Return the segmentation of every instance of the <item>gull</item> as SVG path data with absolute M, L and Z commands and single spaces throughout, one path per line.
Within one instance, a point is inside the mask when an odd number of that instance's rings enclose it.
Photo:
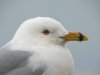
M 66 43 L 70 41 L 86 41 L 88 40 L 87 36 L 79 32 L 69 32 L 65 29 L 61 23 L 54 19 L 47 17 L 38 17 L 24 21 L 16 32 L 13 38 L 7 44 L 0 48 L 0 75 L 74 75 L 75 70 L 74 65 L 74 61 L 72 56 L 68 48 L 65 48 L 65 43 Z

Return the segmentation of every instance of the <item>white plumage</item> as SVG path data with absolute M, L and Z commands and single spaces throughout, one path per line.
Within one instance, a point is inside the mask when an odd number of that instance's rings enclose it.
M 65 42 L 66 42 L 63 37 L 63 40 L 61 37 L 69 34 L 69 32 L 65 29 L 61 23 L 51 18 L 45 17 L 36 17 L 38 18 L 31 19 L 26 21 L 20 26 L 15 35 L 11 41 L 1 48 L 0 53 L 0 75 L 73 75 L 74 73 L 74 65 L 73 58 L 70 52 L 67 48 L 64 47 Z M 81 40 L 82 41 L 83 37 Z M 82 38 L 82 35 L 81 36 Z

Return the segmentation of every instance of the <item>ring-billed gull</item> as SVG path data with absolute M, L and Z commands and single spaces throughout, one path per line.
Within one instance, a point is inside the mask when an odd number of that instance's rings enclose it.
M 77 32 L 69 32 L 65 29 L 61 23 L 51 18 L 47 17 L 38 17 L 36 18 L 35 18 L 28 20 L 21 24 L 21 25 L 15 34 L 12 40 L 5 45 L 0 49 L 0 75 L 73 75 L 74 73 L 74 63 L 73 58 L 69 50 L 70 49 L 65 48 L 64 45 L 66 42 L 71 41 L 87 41 L 88 39 L 84 34 Z

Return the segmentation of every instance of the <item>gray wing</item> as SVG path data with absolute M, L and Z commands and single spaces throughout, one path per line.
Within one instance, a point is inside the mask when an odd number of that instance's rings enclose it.
M 44 73 L 45 69 L 41 68 L 38 69 L 33 71 L 32 69 L 26 66 L 27 67 L 24 67 L 16 69 L 13 71 L 7 74 L 8 75 L 42 75 Z
M 26 66 L 28 62 L 27 61 L 28 59 L 31 55 L 31 53 L 26 51 L 22 51 L 16 50 L 13 51 L 8 49 L 9 48 L 2 48 L 4 49 L 0 49 L 0 75 L 42 75 L 42 74 L 44 71 L 44 69 L 40 68 L 38 70 L 32 71 L 32 69 L 27 66 Z

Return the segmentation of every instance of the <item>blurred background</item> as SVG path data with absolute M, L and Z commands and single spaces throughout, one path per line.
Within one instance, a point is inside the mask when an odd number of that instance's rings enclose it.
M 81 32 L 88 35 L 89 39 L 89 41 L 87 42 L 70 42 L 66 44 L 66 48 L 68 46 L 73 56 L 75 61 L 75 65 L 76 73 L 75 75 L 100 75 L 100 0 L 0 0 L 0 47 L 1 47 L 9 41 L 11 40 L 14 34 L 22 22 L 28 19 L 40 16 L 45 16 L 53 18 L 61 22 L 68 31 L 76 31 Z

